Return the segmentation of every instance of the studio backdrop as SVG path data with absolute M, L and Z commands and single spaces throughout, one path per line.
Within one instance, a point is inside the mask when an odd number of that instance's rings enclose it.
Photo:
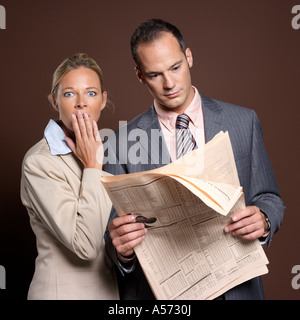
M 269 260 L 269 272 L 263 279 L 267 299 L 300 299 L 300 268 L 299 231 L 300 223 L 298 186 L 299 182 L 299 129 L 300 19 L 300 1 L 284 0 L 243 0 L 154 0 L 150 1 L 136 0 L 87 0 L 83 1 L 61 0 L 0 0 L 0 52 L 1 154 L 0 266 L 1 280 L 1 298 L 26 299 L 27 292 L 34 270 L 34 261 L 36 256 L 35 239 L 30 227 L 28 215 L 20 200 L 20 183 L 22 159 L 29 148 L 42 138 L 44 129 L 50 119 L 56 119 L 57 115 L 48 102 L 47 96 L 50 91 L 53 72 L 63 59 L 75 53 L 85 52 L 96 60 L 103 70 L 105 88 L 108 92 L 109 102 L 99 121 L 99 127 L 115 130 L 120 126 L 120 122 L 129 121 L 150 107 L 152 99 L 146 88 L 137 81 L 130 52 L 130 37 L 137 25 L 150 18 L 162 18 L 178 26 L 184 37 L 186 44 L 192 51 L 194 64 L 191 70 L 193 83 L 204 96 L 255 109 L 262 125 L 266 147 L 275 173 L 282 197 L 287 206 L 282 226 L 269 247 L 264 249 Z

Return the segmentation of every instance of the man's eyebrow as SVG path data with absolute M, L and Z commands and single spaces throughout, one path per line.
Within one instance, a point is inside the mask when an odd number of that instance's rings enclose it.
M 182 63 L 183 60 L 181 59 L 182 60 L 177 61 L 168 68 L 168 70 L 169 70 L 173 68 L 177 65 Z M 145 72 L 145 75 L 150 76 L 148 75 L 159 74 L 162 72 L 154 71 L 148 71 L 150 72 Z
M 181 64 L 183 60 L 182 59 L 178 61 L 173 64 L 169 69 L 171 69 L 175 67 L 176 65 Z

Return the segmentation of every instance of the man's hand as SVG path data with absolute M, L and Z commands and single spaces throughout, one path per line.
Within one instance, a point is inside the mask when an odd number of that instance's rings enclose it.
M 260 237 L 269 235 L 264 231 L 267 227 L 267 223 L 264 214 L 260 211 L 258 207 L 254 206 L 250 206 L 238 211 L 234 214 L 232 218 L 232 222 L 224 228 L 224 232 L 231 232 L 233 236 L 239 236 L 243 239 L 251 240 L 260 238 Z
M 124 256 L 129 256 L 134 253 L 133 248 L 142 241 L 145 237 L 147 230 L 143 223 L 135 223 L 135 215 L 125 215 L 116 218 L 112 220 L 108 226 L 113 245 L 116 249 L 119 259 L 123 262 L 128 261 L 122 257 Z

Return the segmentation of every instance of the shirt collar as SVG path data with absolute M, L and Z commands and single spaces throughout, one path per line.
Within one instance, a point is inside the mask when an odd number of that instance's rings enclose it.
M 201 116 L 202 107 L 200 94 L 199 93 L 196 87 L 192 86 L 194 90 L 194 96 L 192 101 L 185 111 L 183 112 L 186 114 L 190 117 L 192 123 L 198 128 L 198 124 L 202 122 L 198 121 Z M 154 106 L 159 118 L 160 122 L 170 131 L 174 130 L 174 129 L 176 125 L 176 121 L 178 114 L 175 112 L 171 111 L 167 111 L 160 107 L 156 101 L 154 99 Z
M 51 119 L 45 129 L 44 134 L 49 146 L 51 155 L 64 155 L 72 152 L 70 148 L 68 146 L 66 141 L 64 140 L 65 134 L 61 127 L 57 124 L 57 122 Z

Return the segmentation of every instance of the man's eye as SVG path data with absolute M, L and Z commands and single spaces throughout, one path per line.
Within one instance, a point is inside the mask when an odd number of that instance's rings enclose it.
M 71 92 L 65 92 L 64 95 L 66 97 L 72 97 L 74 94 Z
M 177 71 L 180 67 L 181 66 L 175 66 L 173 69 L 173 71 Z
M 96 96 L 96 92 L 93 91 L 89 91 L 88 94 L 88 96 Z
M 152 74 L 148 76 L 151 78 L 151 79 L 159 77 L 158 76 L 158 74 Z

